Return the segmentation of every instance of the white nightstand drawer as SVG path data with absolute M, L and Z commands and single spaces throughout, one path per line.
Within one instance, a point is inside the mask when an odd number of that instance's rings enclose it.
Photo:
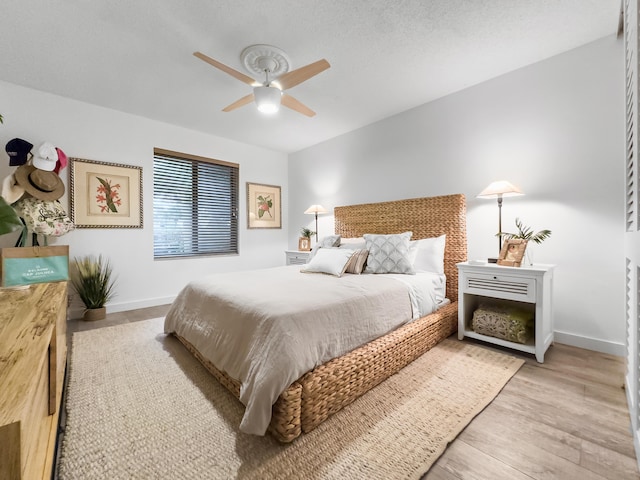
M 306 251 L 298 251 L 289 250 L 285 251 L 286 257 L 286 265 L 302 265 L 307 263 L 309 259 L 310 252 Z
M 485 295 L 494 297 L 527 302 L 536 302 L 536 282 L 534 278 L 526 278 L 514 276 L 472 273 L 464 275 L 464 292 L 479 295 Z

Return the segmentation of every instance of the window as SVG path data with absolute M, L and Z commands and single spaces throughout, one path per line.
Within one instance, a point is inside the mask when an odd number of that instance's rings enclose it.
M 154 185 L 153 204 L 154 234 L 154 258 L 163 258 L 238 253 L 238 186 L 239 168 L 236 164 L 158 149 L 154 149 Z

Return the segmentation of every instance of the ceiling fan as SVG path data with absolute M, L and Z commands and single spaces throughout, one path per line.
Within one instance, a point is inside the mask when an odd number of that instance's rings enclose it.
M 241 54 L 242 61 L 248 72 L 258 75 L 264 75 L 264 82 L 260 82 L 200 52 L 195 51 L 193 55 L 239 80 L 253 87 L 253 92 L 232 103 L 223 109 L 224 112 L 229 112 L 254 101 L 259 111 L 266 113 L 274 113 L 278 111 L 281 104 L 308 117 L 313 117 L 316 113 L 305 105 L 284 91 L 294 87 L 331 67 L 327 60 L 323 59 L 289 72 L 291 62 L 286 54 L 281 49 L 268 45 L 253 45 L 244 49 Z

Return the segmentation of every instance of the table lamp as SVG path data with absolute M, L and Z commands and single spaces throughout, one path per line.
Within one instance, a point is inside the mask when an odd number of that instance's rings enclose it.
M 307 214 L 315 214 L 315 227 L 316 243 L 318 240 L 318 214 L 328 213 L 326 209 L 320 205 L 312 205 L 307 209 L 306 209 L 304 213 Z
M 504 180 L 493 182 L 477 195 L 477 198 L 485 198 L 489 199 L 496 198 L 498 203 L 499 215 L 498 232 L 502 233 L 501 216 L 503 197 L 525 195 L 520 189 L 509 182 Z M 499 254 L 502 247 L 502 235 L 499 235 L 499 247 L 498 252 Z

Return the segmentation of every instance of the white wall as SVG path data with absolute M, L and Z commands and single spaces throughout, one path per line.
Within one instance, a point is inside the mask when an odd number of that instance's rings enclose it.
M 47 139 L 73 157 L 142 166 L 144 178 L 144 229 L 79 229 L 57 240 L 58 244 L 70 244 L 71 256 L 102 252 L 111 259 L 118 275 L 117 296 L 108 307 L 111 312 L 170 302 L 187 280 L 208 273 L 282 265 L 284 246 L 296 247 L 300 226 L 314 227 L 313 218 L 302 213 L 311 203 L 322 203 L 324 207 L 462 192 L 467 196 L 469 258 L 496 256 L 497 205 L 474 196 L 493 180 L 505 178 L 521 187 L 527 196 L 505 199 L 503 222 L 509 228 L 517 215 L 536 229 L 549 228 L 554 232 L 550 240 L 533 248 L 536 262 L 557 264 L 555 290 L 556 340 L 618 354 L 624 354 L 624 264 L 622 259 L 624 223 L 624 170 L 624 86 L 622 42 L 610 37 L 457 93 L 291 155 L 271 151 L 9 84 L 0 81 L 0 110 L 6 121 L 0 128 L 0 145 L 17 136 L 37 145 Z M 156 147 L 240 163 L 240 256 L 154 261 L 152 250 L 152 151 Z M 245 181 L 282 185 L 283 230 L 246 230 Z M 320 216 L 320 235 L 333 232 L 332 215 Z M 2 148 L 0 178 L 12 172 Z M 0 236 L 0 246 L 13 246 L 15 235 Z M 62 178 L 68 186 L 67 171 Z
M 0 111 L 6 122 L 0 126 L 0 143 L 3 147 L 0 153 L 0 179 L 13 172 L 3 146 L 16 136 L 29 141 L 37 147 L 42 141 L 49 141 L 63 150 L 67 156 L 143 167 L 144 229 L 78 229 L 56 240 L 50 244 L 69 244 L 71 257 L 89 254 L 105 254 L 111 261 L 118 279 L 116 291 L 117 295 L 107 307 L 112 312 L 168 303 L 189 280 L 208 273 L 266 267 L 284 264 L 284 249 L 287 244 L 287 155 L 127 114 L 6 83 L 0 81 Z M 240 164 L 240 206 L 239 255 L 153 261 L 153 151 L 155 147 L 233 162 Z M 255 230 L 246 229 L 246 194 L 245 185 L 246 181 L 282 186 L 283 229 Z M 0 236 L 0 246 L 13 246 L 17 235 Z M 76 300 L 72 310 L 74 317 L 78 314 L 81 304 Z M 68 169 L 60 174 L 68 188 Z M 68 208 L 67 194 L 60 201 Z
M 312 218 L 302 213 L 308 205 L 318 203 L 329 209 L 341 205 L 456 193 L 467 195 L 469 259 L 482 259 L 497 255 L 497 202 L 474 197 L 493 180 L 506 179 L 522 188 L 527 196 L 505 199 L 503 210 L 503 229 L 513 228 L 516 216 L 536 229 L 552 229 L 552 237 L 540 246 L 532 246 L 535 262 L 557 264 L 554 293 L 556 341 L 623 355 L 625 338 L 624 301 L 624 260 L 622 255 L 624 228 L 624 99 L 623 50 L 621 41 L 612 36 L 505 75 L 291 155 L 289 163 L 289 247 L 295 247 L 300 226 L 313 226 Z M 320 216 L 320 235 L 333 233 L 333 217 Z

